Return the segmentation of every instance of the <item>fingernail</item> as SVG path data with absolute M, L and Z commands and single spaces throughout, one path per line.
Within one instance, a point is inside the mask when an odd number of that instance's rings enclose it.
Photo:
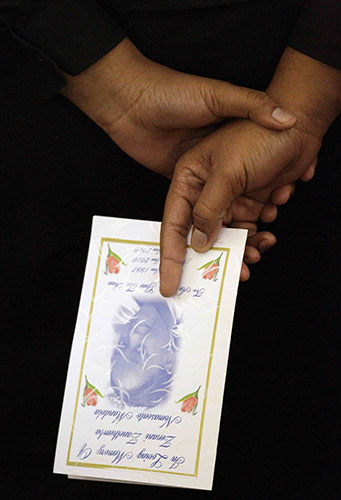
M 201 231 L 197 229 L 194 229 L 192 236 L 192 244 L 194 248 L 200 249 L 204 248 L 207 244 L 208 238 L 206 234 Z
M 279 107 L 276 107 L 272 113 L 272 115 L 273 119 L 282 124 L 288 122 L 288 121 L 296 118 L 295 115 L 288 111 L 284 110 Z
M 264 240 L 259 243 L 258 248 L 260 251 L 264 251 L 272 246 L 272 243 L 268 240 Z

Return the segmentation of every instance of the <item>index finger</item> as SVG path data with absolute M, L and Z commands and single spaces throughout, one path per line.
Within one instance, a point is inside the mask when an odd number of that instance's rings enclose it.
M 164 297 L 169 297 L 175 294 L 179 286 L 186 254 L 187 244 L 187 238 L 192 222 L 192 206 L 185 192 L 181 190 L 177 184 L 177 179 L 173 178 L 166 200 L 165 207 L 161 229 L 160 252 L 160 292 Z

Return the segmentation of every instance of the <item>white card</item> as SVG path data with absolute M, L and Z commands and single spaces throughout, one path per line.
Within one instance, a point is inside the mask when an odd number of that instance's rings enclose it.
M 212 489 L 213 476 L 234 308 L 247 231 L 236 229 L 222 229 L 214 247 L 205 254 L 198 254 L 188 245 L 182 281 L 176 296 L 166 299 L 159 294 L 159 243 L 160 223 L 94 216 L 87 263 L 69 365 L 53 472 L 67 474 L 71 477 L 203 489 Z

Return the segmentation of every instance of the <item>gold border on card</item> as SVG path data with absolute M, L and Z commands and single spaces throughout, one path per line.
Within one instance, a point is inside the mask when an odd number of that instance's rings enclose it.
M 203 430 L 205 415 L 208 389 L 214 348 L 222 295 L 230 249 L 221 247 L 212 247 L 212 250 L 222 251 L 226 252 L 226 256 L 219 293 L 210 351 L 206 380 L 199 434 L 195 464 L 195 469 L 193 474 L 170 471 L 164 471 L 134 467 L 100 464 L 96 464 L 70 461 L 70 455 L 78 405 L 80 391 L 83 371 L 87 348 L 95 297 L 102 254 L 103 242 L 111 242 L 132 244 L 145 245 L 160 246 L 159 242 L 142 241 L 108 238 L 101 238 L 101 243 L 97 262 L 97 266 L 89 314 L 87 328 L 82 357 L 80 372 L 73 417 L 72 426 L 69 442 L 66 465 L 70 466 L 94 468 L 101 469 L 112 468 L 116 469 L 133 470 L 145 472 L 153 472 L 177 475 L 182 476 L 197 477 L 198 473 Z M 192 248 L 189 244 L 186 248 Z

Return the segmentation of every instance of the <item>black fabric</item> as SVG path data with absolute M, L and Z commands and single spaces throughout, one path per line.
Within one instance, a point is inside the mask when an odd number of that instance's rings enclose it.
M 61 69 L 72 75 L 78 74 L 112 49 L 124 38 L 124 32 L 96 1 L 88 0 L 62 0 L 57 2 L 49 2 L 26 21 L 16 26 L 16 32 L 30 43 L 44 51 Z
M 282 15 L 285 20 L 291 11 L 292 3 L 281 0 L 132 0 L 121 1 L 105 0 L 0 0 L 0 65 L 6 65 L 6 71 L 0 75 L 0 82 L 4 89 L 0 95 L 0 107 L 5 109 L 2 113 L 9 127 L 21 116 L 54 93 L 59 92 L 65 83 L 61 71 L 58 74 L 57 67 L 73 75 L 77 74 L 95 62 L 118 44 L 125 36 L 124 28 L 120 24 L 121 13 L 128 15 L 135 10 L 145 10 L 146 21 L 150 10 L 166 10 L 172 17 L 172 11 L 181 8 L 184 20 L 192 16 L 187 14 L 189 5 L 200 12 L 202 7 L 209 4 L 211 9 L 215 10 L 215 4 L 229 4 L 232 11 L 243 12 L 244 16 L 238 19 L 242 29 L 254 11 L 264 12 L 264 6 L 270 14 L 281 8 Z M 317 0 L 295 0 L 296 12 L 304 4 L 304 9 L 296 25 L 296 18 L 291 16 L 291 28 L 293 32 L 289 42 L 292 47 L 329 65 L 340 67 L 341 50 L 340 29 L 341 22 L 340 3 L 336 0 L 321 1 Z M 144 27 L 149 34 L 149 45 L 155 44 L 155 35 L 147 21 Z M 234 32 L 236 38 L 235 43 L 239 43 L 239 25 L 226 27 Z M 256 27 L 257 31 L 263 27 L 264 21 L 258 17 L 260 25 Z M 252 47 L 254 35 L 251 31 L 249 40 Z M 276 36 L 268 42 L 276 45 Z M 23 92 L 23 82 L 28 82 Z M 199 37 L 206 36 L 204 31 Z M 175 42 L 174 51 L 179 43 Z
M 154 11 L 177 10 L 181 10 L 191 8 L 196 8 L 213 7 L 219 5 L 230 5 L 244 2 L 248 2 L 251 0 L 127 0 L 129 1 L 121 0 L 99 0 L 102 5 L 110 8 L 110 7 L 127 12 L 140 11 L 147 11 L 151 10 Z
M 273 74 L 280 58 L 287 45 L 290 34 L 299 12 L 299 6 L 296 0 L 278 0 L 274 2 L 267 0 L 257 0 L 256 2 L 240 3 L 233 6 L 219 6 L 202 9 L 189 9 L 181 11 L 156 12 L 158 11 L 140 12 L 116 13 L 118 21 L 129 37 L 143 53 L 152 59 L 177 70 L 208 77 L 213 74 L 219 79 L 252 88 L 265 89 Z M 194 53 L 193 57 L 187 56 Z
M 0 123 L 4 126 L 9 126 L 19 121 L 22 116 L 29 116 L 32 108 L 34 109 L 46 100 L 56 95 L 65 84 L 65 80 L 59 70 L 52 61 L 47 59 L 39 50 L 34 49 L 23 40 L 15 36 L 11 36 L 9 32 L 3 32 L 3 39 L 0 45 Z
M 289 41 L 290 45 L 297 50 L 311 57 L 331 66 L 341 69 L 341 4 L 340 0 L 310 0 L 305 2 L 301 13 L 296 23 Z
M 15 126 L 17 121 L 37 108 L 41 102 L 58 93 L 66 83 L 61 70 L 73 75 L 78 74 L 107 53 L 123 39 L 125 34 L 121 27 L 106 12 L 100 4 L 93 0 L 60 0 L 56 1 L 32 0 L 0 0 L 0 70 L 0 117 L 3 126 Z
M 2 301 L 1 337 L 2 374 L 1 378 L 2 414 L 1 463 L 3 497 L 13 500 L 127 498 L 184 499 L 227 498 L 233 500 L 335 500 L 340 498 L 337 437 L 338 419 L 336 413 L 339 357 L 336 345 L 339 341 L 338 314 L 339 282 L 336 278 L 339 218 L 337 208 L 340 155 L 339 141 L 340 123 L 335 123 L 327 134 L 320 155 L 316 178 L 306 185 L 298 182 L 296 195 L 281 211 L 278 221 L 271 226 L 278 238 L 278 245 L 253 268 L 251 281 L 240 286 L 232 338 L 213 493 L 187 490 L 69 480 L 65 477 L 51 474 L 69 355 L 76 318 L 93 214 L 101 215 L 160 220 L 169 182 L 141 167 L 119 150 L 104 133 L 73 105 L 59 95 L 44 102 L 10 132 L 1 133 L 1 275 L 5 291 Z M 220 7 L 193 12 L 132 14 L 121 17 L 122 26 L 135 37 L 147 56 L 178 68 L 259 88 L 266 86 L 286 44 L 296 12 L 296 2 L 287 2 L 286 11 L 263 2 L 263 10 Z M 153 30 L 153 44 L 146 26 Z

